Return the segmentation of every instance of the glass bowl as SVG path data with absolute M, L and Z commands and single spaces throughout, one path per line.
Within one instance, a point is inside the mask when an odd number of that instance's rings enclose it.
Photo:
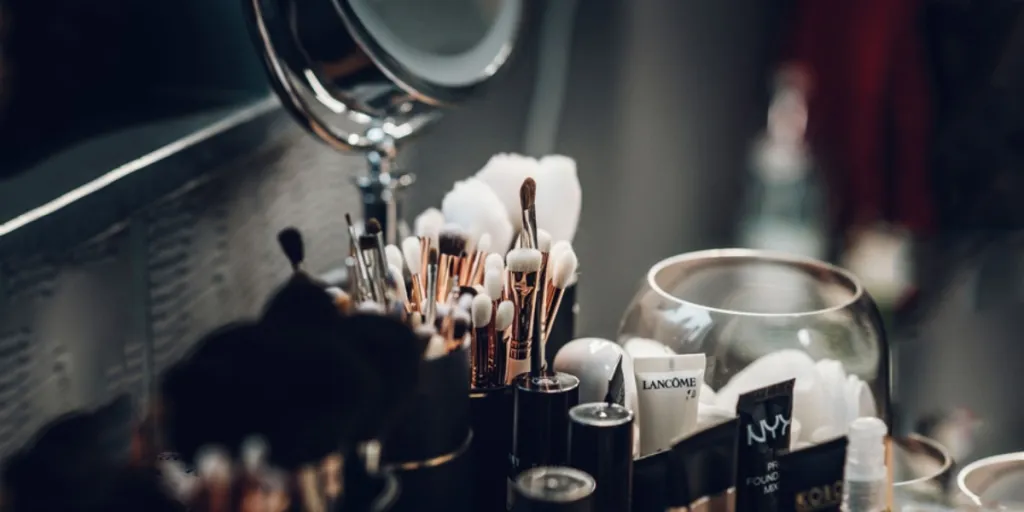
M 626 311 L 620 326 L 618 341 L 632 353 L 656 344 L 677 353 L 705 353 L 708 363 L 705 379 L 712 392 L 727 391 L 732 380 L 751 380 L 744 370 L 771 353 L 774 363 L 758 366 L 758 372 L 775 374 L 776 381 L 790 378 L 779 357 L 780 352 L 806 366 L 825 360 L 839 361 L 847 381 L 861 380 L 860 389 L 871 395 L 860 398 L 875 414 L 890 424 L 889 352 L 881 317 L 876 305 L 855 276 L 845 270 L 820 261 L 787 254 L 747 249 L 719 249 L 682 254 L 659 262 L 650 269 L 641 288 Z M 807 436 L 812 425 L 801 425 Z M 829 400 L 816 396 L 816 400 L 825 405 Z M 801 408 L 801 398 L 797 396 L 795 408 Z M 841 381 L 832 388 L 843 388 Z

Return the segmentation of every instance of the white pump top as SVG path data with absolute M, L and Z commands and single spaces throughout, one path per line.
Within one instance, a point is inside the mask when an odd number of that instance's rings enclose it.
M 848 435 L 849 442 L 845 472 L 847 481 L 872 481 L 885 480 L 887 475 L 884 438 L 888 432 L 886 424 L 880 419 L 873 417 L 862 417 L 853 421 L 850 425 Z

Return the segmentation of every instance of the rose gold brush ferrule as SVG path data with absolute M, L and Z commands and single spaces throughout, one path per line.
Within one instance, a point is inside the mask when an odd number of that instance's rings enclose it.
M 550 335 L 554 324 L 554 320 L 558 314 L 565 291 L 565 289 L 555 289 L 555 296 L 552 307 L 547 311 L 546 318 L 547 324 L 545 327 L 543 337 L 543 342 L 546 343 L 548 338 Z
M 524 342 L 529 341 L 533 326 L 537 297 L 537 286 L 538 272 L 511 272 L 512 278 L 510 284 L 512 299 L 516 308 L 516 317 L 512 327 L 512 339 Z

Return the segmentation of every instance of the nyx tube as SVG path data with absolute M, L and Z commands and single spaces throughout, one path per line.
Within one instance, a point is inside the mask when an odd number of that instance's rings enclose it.
M 594 492 L 597 484 L 590 475 L 577 469 L 566 467 L 537 467 L 524 472 L 517 477 L 513 491 L 511 512 L 594 512 Z
M 736 410 L 739 421 L 736 496 L 736 509 L 742 511 L 773 512 L 790 510 L 777 502 L 781 476 L 778 465 L 778 454 L 789 447 L 792 415 L 794 379 L 785 381 L 740 395 Z
M 668 466 L 668 494 L 667 512 L 732 512 L 736 511 L 734 489 L 736 474 L 737 436 L 739 420 L 734 418 L 684 437 L 673 444 Z
M 780 510 L 791 510 L 797 512 L 838 512 L 842 509 L 844 472 L 848 440 L 843 436 L 810 447 L 780 455 L 778 462 L 783 478 L 779 495 Z
M 562 373 L 546 374 L 535 376 L 525 373 L 518 376 L 515 380 L 512 448 L 509 457 L 509 486 L 507 494 L 507 508 L 511 509 L 514 484 L 519 474 L 526 470 L 541 466 L 566 466 L 569 462 L 569 410 L 579 403 L 579 380 L 574 376 Z
M 633 413 L 625 407 L 615 403 L 598 402 L 578 405 L 570 409 L 570 465 L 593 476 L 596 484 L 594 512 L 630 512 L 632 495 L 633 449 Z

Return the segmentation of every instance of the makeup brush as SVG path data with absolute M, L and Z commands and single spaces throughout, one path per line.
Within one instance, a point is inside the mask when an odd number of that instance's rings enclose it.
M 298 272 L 305 257 L 305 249 L 301 234 L 295 227 L 289 227 L 280 231 L 277 237 L 279 245 L 291 264 L 293 271 Z
M 402 243 L 402 254 L 411 277 L 412 291 L 412 301 L 417 311 L 423 304 L 425 294 L 424 289 L 421 251 L 422 247 L 420 240 L 415 237 L 408 237 Z
M 426 305 L 422 308 L 424 311 L 424 322 L 429 325 L 433 325 L 437 318 L 438 286 L 438 274 L 439 270 L 438 253 L 437 249 L 431 248 L 428 250 L 426 292 L 424 299 Z
M 461 226 L 471 241 L 466 245 L 472 249 L 476 245 L 472 239 L 479 239 L 485 232 L 491 236 L 493 246 L 506 250 L 513 239 L 515 230 L 500 200 L 492 189 L 487 184 L 473 177 L 455 183 L 452 190 L 443 197 L 441 209 L 446 222 Z
M 461 227 L 454 224 L 446 224 L 439 235 L 439 250 L 440 254 L 439 271 L 439 299 L 445 300 L 452 289 L 456 289 L 462 284 L 457 281 L 462 263 L 462 257 L 466 244 L 466 237 Z
M 360 300 L 370 295 L 370 276 L 368 264 L 359 245 L 360 236 L 353 223 L 350 214 L 346 213 L 345 218 L 350 238 L 350 244 L 355 260 L 357 271 L 355 276 Z
M 520 201 L 522 210 L 521 214 L 523 227 L 520 233 L 520 243 L 523 248 L 538 248 L 539 243 L 538 238 L 535 204 L 536 192 L 536 182 L 531 178 L 526 178 L 522 184 L 520 190 Z
M 502 300 L 504 289 L 504 279 L 503 272 L 498 269 L 491 269 L 486 272 L 484 279 L 484 290 L 487 295 L 496 299 L 494 300 Z
M 508 363 L 508 373 L 511 378 L 531 370 L 530 358 L 534 319 L 539 289 L 538 276 L 541 265 L 541 253 L 537 249 L 519 248 L 509 252 L 506 257 L 510 277 L 510 295 L 516 307 L 516 319 L 512 326 L 512 331 Z
M 546 313 L 547 321 L 543 338 L 543 343 L 546 343 L 559 310 L 566 289 L 575 281 L 578 264 L 578 260 L 574 251 L 570 247 L 554 255 L 550 282 L 552 289 L 554 290 L 552 302 Z
M 395 292 L 404 310 L 407 312 L 411 311 L 409 300 L 402 273 L 401 268 L 392 264 L 389 268 L 391 279 L 395 287 Z
M 368 300 L 379 302 L 384 302 L 383 276 L 383 270 L 382 265 L 378 262 L 379 256 L 378 244 L 376 235 L 366 233 L 359 236 L 358 242 L 360 251 L 359 251 L 367 265 L 368 275 L 367 288 L 370 293 Z
M 496 269 L 500 272 L 504 272 L 505 268 L 505 259 L 503 255 L 498 253 L 491 253 L 486 256 L 484 266 L 486 271 Z
M 560 155 L 548 155 L 539 160 L 539 170 L 534 177 L 537 184 L 536 206 L 537 218 L 541 226 L 550 232 L 555 241 L 572 241 L 575 235 L 580 217 L 582 193 L 575 161 L 571 158 Z
M 479 239 L 475 249 L 471 256 L 471 264 L 464 267 L 463 282 L 469 284 L 476 284 L 480 282 L 484 265 L 483 261 L 489 254 L 492 239 L 490 233 L 483 233 Z
M 386 252 L 382 227 L 377 219 L 371 218 L 366 223 L 367 233 L 375 237 L 375 256 L 374 264 L 380 271 L 382 278 L 388 268 L 388 258 Z
M 388 244 L 385 248 L 386 260 L 389 266 L 394 266 L 400 269 L 400 270 L 404 268 L 404 259 L 402 250 L 393 244 Z
M 515 154 L 497 154 L 492 156 L 482 169 L 476 173 L 475 177 L 489 186 L 494 192 L 504 206 L 508 217 L 515 232 L 521 232 L 523 228 L 518 194 L 520 186 L 526 178 L 536 177 L 540 170 L 539 162 L 531 157 Z M 495 247 L 506 248 L 510 246 L 497 245 L 498 240 L 495 240 Z
M 216 447 L 207 447 L 197 454 L 197 474 L 200 486 L 197 498 L 197 504 L 192 508 L 198 512 L 230 512 L 231 494 L 231 459 L 224 450 Z
M 471 386 L 475 389 L 488 387 L 490 383 L 487 371 L 488 365 L 488 351 L 494 341 L 489 334 L 494 307 L 490 296 L 486 294 L 478 294 L 472 301 L 473 334 L 471 347 L 472 377 Z
M 421 242 L 421 247 L 420 268 L 425 270 L 427 254 L 428 248 L 437 248 L 439 242 L 438 238 L 445 221 L 443 213 L 439 210 L 435 208 L 429 208 L 415 218 L 415 233 Z
M 509 383 L 514 379 L 515 375 L 510 375 L 507 367 L 509 358 L 510 345 L 509 340 L 509 331 L 515 319 L 515 306 L 511 300 L 503 300 L 498 306 L 495 318 L 496 343 L 494 352 L 492 356 L 494 372 L 494 381 L 497 383 Z

